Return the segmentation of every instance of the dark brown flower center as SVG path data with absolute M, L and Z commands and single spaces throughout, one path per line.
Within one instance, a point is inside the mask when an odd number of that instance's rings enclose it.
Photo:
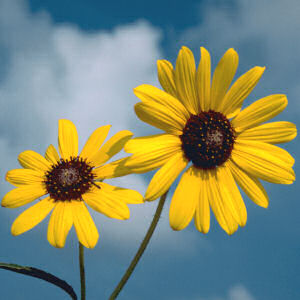
M 187 158 L 193 163 L 195 167 L 203 169 L 212 169 L 222 164 L 230 157 L 234 142 L 235 136 L 235 132 L 231 125 L 230 121 L 221 113 L 210 110 L 207 112 L 202 112 L 197 115 L 192 115 L 187 122 L 182 135 L 180 136 L 182 143 L 182 148 Z
M 61 159 L 57 164 L 53 165 L 51 170 L 46 173 L 46 177 L 45 182 L 46 188 L 52 199 L 56 201 L 61 201 L 82 200 L 82 194 L 86 193 L 91 187 L 94 182 L 94 175 L 92 172 L 93 167 L 88 164 L 85 160 L 79 157 L 75 157 L 68 160 Z

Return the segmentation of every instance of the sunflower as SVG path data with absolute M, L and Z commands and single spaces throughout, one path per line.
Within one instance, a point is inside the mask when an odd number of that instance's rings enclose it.
M 88 248 L 93 248 L 98 240 L 98 231 L 88 211 L 86 204 L 98 212 L 115 219 L 128 219 L 130 215 L 127 203 L 143 203 L 142 197 L 138 192 L 109 185 L 101 181 L 107 178 L 122 176 L 129 173 L 128 169 L 122 167 L 123 159 L 104 165 L 110 158 L 121 150 L 133 134 L 126 130 L 118 132 L 101 147 L 109 132 L 110 125 L 103 126 L 95 130 L 89 138 L 78 156 L 78 137 L 75 125 L 70 120 L 59 120 L 58 141 L 61 158 L 53 145 L 48 146 L 44 157 L 39 154 L 30 150 L 22 152 L 17 159 L 23 168 L 7 171 L 6 180 L 17 187 L 6 194 L 2 200 L 1 206 L 12 208 L 20 207 L 48 194 L 46 198 L 42 199 L 19 215 L 12 225 L 11 231 L 13 235 L 19 235 L 33 228 L 39 223 L 53 210 L 49 221 L 47 238 L 50 244 L 59 248 L 64 247 L 66 238 L 70 229 L 74 225 L 80 243 Z
M 291 141 L 297 134 L 295 125 L 289 122 L 281 122 L 263 123 L 279 114 L 287 105 L 286 95 L 271 95 L 261 99 L 241 110 L 243 102 L 253 89 L 266 68 L 256 66 L 244 74 L 230 87 L 238 65 L 238 55 L 234 49 L 229 49 L 220 60 L 215 70 L 211 82 L 211 61 L 209 52 L 201 46 L 201 59 L 197 70 L 193 54 L 187 47 L 181 47 L 174 70 L 170 61 L 158 60 L 158 77 L 164 91 L 149 85 L 141 85 L 134 89 L 134 93 L 142 102 L 135 104 L 135 112 L 141 120 L 164 131 L 165 133 L 131 139 L 125 146 L 125 151 L 132 154 L 125 164 L 134 172 L 143 173 L 159 168 L 151 180 L 145 195 L 145 200 L 152 201 L 166 192 L 178 176 L 184 171 L 172 198 L 169 213 L 170 226 L 175 230 L 183 230 L 194 217 L 196 228 L 203 233 L 208 233 L 210 226 L 210 207 L 220 225 L 228 234 L 233 234 L 239 226 L 246 225 L 247 211 L 236 182 L 245 193 L 259 206 L 267 207 L 269 202 L 267 194 L 259 179 L 278 184 L 290 184 L 296 179 L 292 167 L 295 161 L 288 152 L 273 144 Z

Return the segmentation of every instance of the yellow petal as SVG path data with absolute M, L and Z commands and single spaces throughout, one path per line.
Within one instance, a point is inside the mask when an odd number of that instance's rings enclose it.
M 170 187 L 171 185 L 188 164 L 188 160 L 183 156 L 185 155 L 181 152 L 173 155 L 156 173 L 153 177 L 149 185 L 145 196 L 145 200 L 152 201 L 164 194 Z
M 133 135 L 133 133 L 127 130 L 124 130 L 119 132 L 110 138 L 94 155 L 89 158 L 91 162 L 95 166 L 99 166 L 107 161 L 112 157 L 121 151 L 124 147 L 126 143 L 130 140 Z
M 238 78 L 227 93 L 223 101 L 221 107 L 221 111 L 228 117 L 226 118 L 231 118 L 235 116 L 241 109 L 243 102 L 248 96 L 252 91 L 257 84 L 261 77 L 266 67 L 258 67 L 258 66 L 251 69 L 247 72 Z
M 153 86 L 145 84 L 143 84 L 134 89 L 134 92 L 137 97 L 143 102 L 150 104 L 154 102 L 155 103 L 164 106 L 166 110 L 171 112 L 173 114 L 184 123 L 189 119 L 190 115 L 188 111 L 187 110 L 178 99 L 167 93 Z
M 196 75 L 196 88 L 198 95 L 198 108 L 197 112 L 204 111 L 208 111 L 209 109 L 210 103 L 210 99 L 211 71 L 211 60 L 209 52 L 204 48 L 202 47 L 200 48 L 201 52 L 201 58 Z
M 256 101 L 252 104 L 243 110 L 231 121 L 233 126 L 237 132 L 241 132 L 248 128 L 256 126 L 274 117 L 280 113 L 286 107 L 288 102 L 286 96 L 278 94 L 279 95 L 271 95 Z
M 210 109 L 217 111 L 221 111 L 222 102 L 225 95 L 233 79 L 237 69 L 238 65 L 238 54 L 234 49 L 230 48 L 224 55 L 219 62 L 214 72 L 211 89 L 210 104 Z
M 125 163 L 125 167 L 126 167 L 132 172 L 130 173 L 135 173 L 140 174 L 152 171 L 160 167 L 166 163 L 170 158 L 178 152 L 178 150 L 171 152 L 165 152 L 160 156 L 155 155 L 151 156 L 149 155 L 145 156 L 141 155 L 133 155 L 130 157 L 128 159 Z M 143 163 L 139 162 L 143 161 Z
M 114 190 L 110 190 L 102 183 L 98 183 L 100 189 L 96 188 L 89 192 L 83 195 L 84 201 L 92 208 L 98 212 L 102 213 L 108 217 L 123 220 L 130 218 L 130 213 L 129 209 L 126 204 L 125 200 L 119 192 L 115 193 Z
M 293 169 L 289 166 L 285 164 L 279 159 L 271 153 L 269 153 L 266 155 L 259 151 L 257 154 L 252 153 L 248 153 L 247 148 L 243 147 L 239 147 L 237 142 L 232 152 L 232 160 L 241 168 L 255 177 L 257 177 L 269 182 L 273 183 L 282 184 L 291 184 L 295 179 L 295 175 Z
M 72 214 L 73 207 L 72 202 L 56 202 L 55 207 L 51 215 L 48 226 L 47 239 L 51 245 L 57 248 L 63 248 L 68 234 L 73 224 L 73 212 Z
M 227 234 L 231 235 L 236 232 L 238 228 L 238 224 L 234 218 L 233 217 L 229 209 L 226 205 L 223 204 L 223 210 L 225 218 L 225 220 L 227 224 L 228 230 L 227 230 L 223 228 Z M 224 203 L 224 200 L 223 201 Z
M 199 188 L 201 179 L 196 169 L 192 165 L 182 176 L 180 181 L 176 189 L 172 198 L 169 213 L 169 219 L 170 225 L 173 230 L 181 230 L 188 226 L 194 215 L 198 201 L 200 192 Z
M 59 150 L 62 157 L 62 158 L 67 159 L 71 157 L 77 157 L 78 155 L 78 137 L 77 130 L 75 126 L 71 121 L 62 119 L 60 120 L 59 121 L 58 140 L 59 146 Z
M 165 107 L 165 106 L 152 102 L 145 102 L 141 103 L 138 103 L 134 105 L 135 112 L 139 119 L 143 121 L 168 133 L 178 135 L 182 134 L 182 130 L 185 126 L 185 122 L 180 118 Z
M 158 78 L 161 85 L 165 91 L 176 98 L 177 96 L 176 88 L 174 80 L 174 72 L 172 64 L 169 61 L 165 60 L 158 60 L 157 63 Z
M 222 193 L 222 197 L 225 205 L 228 209 L 235 220 L 240 226 L 245 226 L 247 219 L 247 213 L 245 205 L 239 190 L 232 175 L 227 163 L 217 168 L 217 177 L 219 189 Z
M 60 158 L 58 152 L 57 152 L 55 147 L 51 144 L 47 149 L 45 154 L 45 158 L 52 164 L 54 165 L 58 163 L 60 160 Z
M 198 230 L 203 233 L 207 233 L 209 231 L 210 225 L 210 214 L 209 197 L 207 183 L 207 179 L 205 180 L 206 177 L 205 170 L 199 169 L 194 169 L 198 171 L 198 175 L 200 178 L 198 185 L 194 187 L 197 191 L 199 188 L 199 196 L 198 203 L 196 209 L 195 216 L 194 221 L 195 219 L 195 225 Z
M 281 121 L 279 122 L 275 122 L 263 124 L 246 130 L 240 133 L 238 137 L 239 140 L 242 139 L 258 141 L 274 144 L 284 143 L 288 142 L 292 140 L 297 136 L 297 132 L 296 125 L 289 122 Z
M 186 47 L 182 47 L 178 55 L 176 63 L 175 74 L 175 84 L 177 89 L 177 93 L 184 106 L 185 106 L 191 114 L 196 114 L 197 108 L 197 99 L 195 85 L 195 77 L 196 71 L 195 62 L 193 54 L 190 49 Z
M 181 141 L 179 137 L 177 136 L 172 135 L 168 134 L 158 134 L 154 135 L 142 137 L 139 137 L 131 139 L 125 146 L 124 149 L 127 153 L 140 154 L 138 153 L 144 154 L 148 152 L 153 152 L 159 150 L 164 150 L 167 148 L 175 149 L 179 149 L 181 145 Z
M 129 153 L 133 153 L 134 154 L 125 161 L 125 166 L 131 169 L 135 173 L 142 173 L 150 171 L 148 170 L 153 170 L 161 166 L 169 160 L 171 156 L 172 156 L 179 151 L 181 151 L 181 142 L 179 137 L 174 135 L 166 134 L 159 134 L 151 136 L 135 138 L 131 140 L 127 143 L 125 147 L 125 151 Z
M 144 203 L 144 199 L 142 195 L 138 192 L 134 190 L 117 187 L 116 188 L 114 191 L 116 195 L 117 194 L 128 204 L 140 204 Z
M 43 185 L 39 184 L 35 184 L 35 185 L 31 184 L 33 185 L 24 185 L 20 187 L 14 189 L 8 192 L 3 198 L 1 204 L 4 207 L 12 208 L 16 208 L 24 205 L 29 203 L 46 194 L 47 192 L 43 186 Z
M 138 192 L 134 190 L 122 188 L 120 187 L 110 185 L 103 182 L 101 183 L 100 184 L 101 188 L 105 190 L 106 191 L 113 192 L 113 194 L 115 197 L 115 199 L 120 199 L 120 201 L 123 201 L 127 203 L 128 204 L 139 204 L 144 203 L 143 196 Z
M 226 233 L 230 235 L 236 231 L 238 227 L 237 222 L 233 218 L 226 204 L 226 199 L 223 199 L 223 194 L 219 187 L 216 175 L 216 170 L 215 169 L 206 171 L 207 175 L 205 179 L 205 184 L 207 184 L 209 200 L 210 205 L 219 224 Z
M 7 172 L 6 175 L 5 179 L 12 184 L 16 186 L 27 185 L 37 184 L 41 184 L 44 180 L 43 175 L 44 177 L 44 173 L 42 172 L 30 169 L 14 169 Z
M 281 161 L 283 165 L 292 166 L 293 166 L 295 161 L 293 157 L 285 150 L 277 146 L 266 143 L 255 141 L 245 140 L 237 138 L 235 142 L 235 147 L 241 151 L 243 151 L 255 156 L 256 155 L 258 155 L 267 159 L 268 159 L 269 155 L 276 158 Z
M 106 138 L 111 127 L 111 125 L 108 125 L 100 127 L 93 132 L 90 136 L 80 154 L 80 157 L 88 159 L 94 155 L 99 149 L 103 143 Z
M 132 173 L 133 171 L 129 168 L 124 165 L 128 158 L 126 157 L 101 166 L 99 168 L 93 169 L 93 174 L 95 175 L 95 179 L 102 180 L 110 178 L 112 178 L 124 176 Z
M 31 150 L 27 150 L 19 154 L 18 159 L 19 163 L 25 168 L 27 168 L 39 171 L 47 171 L 51 168 L 51 164 L 42 156 L 36 152 Z
M 80 201 L 74 201 L 73 204 L 73 210 L 74 226 L 79 240 L 81 244 L 85 246 L 87 248 L 94 248 L 97 243 L 99 236 L 98 230 L 97 229 L 91 216 L 86 207 L 84 203 Z
M 26 210 L 17 217 L 17 218 L 12 225 L 11 230 L 12 235 L 16 236 L 21 234 L 31 229 L 37 225 L 46 218 L 55 205 L 54 201 L 47 197 Z
M 268 207 L 269 203 L 269 200 L 266 192 L 259 180 L 245 172 L 237 166 L 231 161 L 229 159 L 228 164 L 230 169 L 235 179 L 239 185 L 251 200 L 258 205 L 264 207 L 264 208 Z

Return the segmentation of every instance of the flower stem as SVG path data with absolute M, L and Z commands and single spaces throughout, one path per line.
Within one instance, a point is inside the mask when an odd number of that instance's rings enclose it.
M 85 279 L 85 275 L 84 258 L 84 249 L 83 245 L 79 242 L 79 257 L 80 273 L 81 291 L 81 300 L 85 300 L 86 298 L 86 292 Z
M 168 191 L 166 193 L 161 196 L 160 200 L 158 205 L 154 216 L 150 226 L 138 250 L 136 254 L 122 278 L 111 295 L 109 299 L 110 300 L 114 300 L 119 294 L 126 283 L 130 277 L 140 259 L 146 248 L 149 242 L 156 227 L 162 212 L 163 207 L 165 202 Z

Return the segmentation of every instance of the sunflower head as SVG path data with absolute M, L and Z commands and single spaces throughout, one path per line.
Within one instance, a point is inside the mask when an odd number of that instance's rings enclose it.
M 52 165 L 51 170 L 48 171 L 45 176 L 45 182 L 46 188 L 51 198 L 57 201 L 69 201 L 76 200 L 80 201 L 82 199 L 82 195 L 89 191 L 94 183 L 95 177 L 92 171 L 93 167 L 88 164 L 83 158 L 78 156 L 69 159 L 69 160 L 60 159 L 59 163 Z
M 101 181 L 105 179 L 126 175 L 132 172 L 124 166 L 125 158 L 106 164 L 109 159 L 122 150 L 127 141 L 132 137 L 132 133 L 126 130 L 119 132 L 103 144 L 108 134 L 110 126 L 103 126 L 94 131 L 87 141 L 82 151 L 78 154 L 78 137 L 75 125 L 70 120 L 59 120 L 59 135 L 58 139 L 60 156 L 54 146 L 50 145 L 47 149 L 44 157 L 37 153 L 30 150 L 22 152 L 18 158 L 23 169 L 17 169 L 7 172 L 5 179 L 17 187 L 7 193 L 2 200 L 1 206 L 13 208 L 27 204 L 43 196 L 47 196 L 22 213 L 14 222 L 11 230 L 13 235 L 19 235 L 31 229 L 39 223 L 53 210 L 50 219 L 48 229 L 48 241 L 55 247 L 63 247 L 69 230 L 74 225 L 80 243 L 89 248 L 93 248 L 96 244 L 98 239 L 98 231 L 87 209 L 87 205 L 108 217 L 120 219 L 128 219 L 130 215 L 127 203 L 143 203 L 142 197 L 138 192 L 109 185 Z
M 202 112 L 196 115 L 192 115 L 187 121 L 182 134 L 180 137 L 182 144 L 182 149 L 187 159 L 191 161 L 196 168 L 209 169 L 214 168 L 224 163 L 230 157 L 234 142 L 235 132 L 227 118 L 222 113 L 211 110 L 207 112 Z
M 179 175 L 184 172 L 172 198 L 170 209 L 170 225 L 175 230 L 180 230 L 186 227 L 194 217 L 197 229 L 204 233 L 208 232 L 210 225 L 210 208 L 212 210 L 222 228 L 230 235 L 239 227 L 246 225 L 247 215 L 246 208 L 236 182 L 253 201 L 260 206 L 267 207 L 269 201 L 260 179 L 273 183 L 290 184 L 296 179 L 293 169 L 294 159 L 288 152 L 273 144 L 291 141 L 298 134 L 295 125 L 289 122 L 266 122 L 280 113 L 287 105 L 286 95 L 271 95 L 258 100 L 242 110 L 244 101 L 254 88 L 266 69 L 257 65 L 241 76 L 232 84 L 238 65 L 238 54 L 233 48 L 229 49 L 221 59 L 212 75 L 210 53 L 201 46 L 201 58 L 197 69 L 193 54 L 187 47 L 182 47 L 177 58 L 175 68 L 166 60 L 158 60 L 158 77 L 163 90 L 144 84 L 134 89 L 134 93 L 142 101 L 135 105 L 135 112 L 141 120 L 164 131 L 163 133 L 152 136 L 131 139 L 125 146 L 125 151 L 133 155 L 124 164 L 134 172 L 141 173 L 158 169 L 151 181 L 144 197 L 149 201 L 154 200 L 166 192 Z

